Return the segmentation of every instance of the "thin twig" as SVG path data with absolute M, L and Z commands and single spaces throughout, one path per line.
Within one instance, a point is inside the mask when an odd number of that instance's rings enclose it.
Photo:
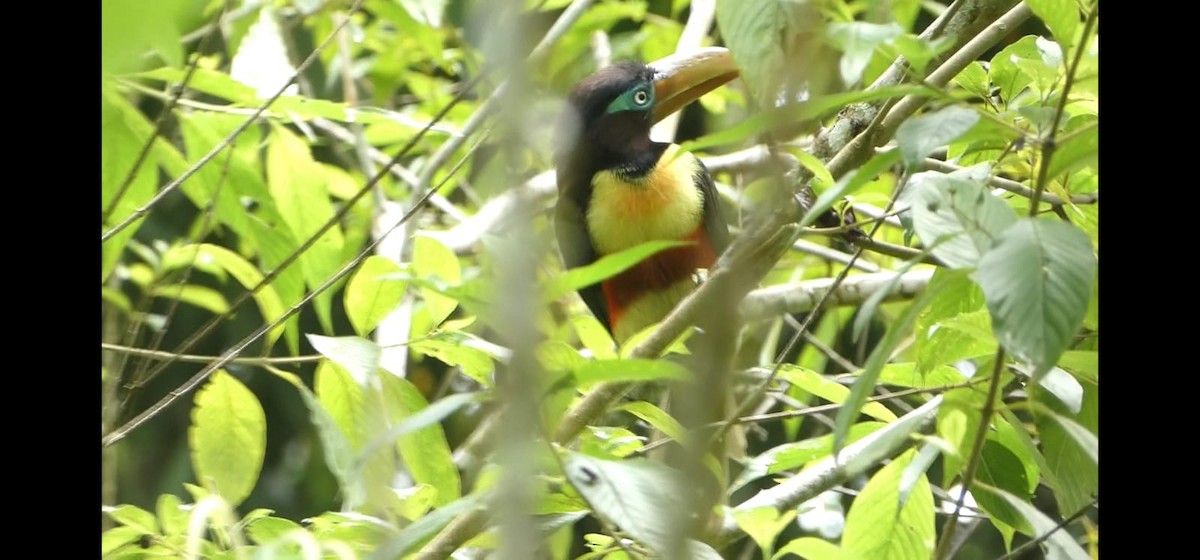
M 982 449 L 988 433 L 990 429 L 991 419 L 995 411 L 995 402 L 999 393 L 1001 374 L 1004 368 L 1005 352 L 1001 346 L 996 352 L 987 398 L 982 408 L 980 422 L 974 435 L 971 453 L 968 458 L 961 483 L 963 490 L 957 498 L 955 509 L 944 523 L 942 534 L 933 558 L 940 559 L 945 558 L 957 527 L 957 520 L 966 495 L 974 481 L 977 468 L 981 462 Z
M 1019 558 L 1030 551 L 1058 531 L 1080 518 L 1097 505 L 1098 501 L 1098 497 L 1094 497 L 1092 501 L 1058 523 L 1050 530 L 1025 543 L 1006 554 L 999 557 L 995 560 L 1007 560 Z
M 177 354 L 165 351 L 131 347 L 130 346 L 108 343 L 101 343 L 102 349 L 118 353 L 156 360 L 172 360 L 184 363 L 208 363 L 220 358 L 218 356 L 185 354 Z M 320 355 L 306 355 L 308 356 L 282 357 L 234 358 L 228 361 L 229 364 L 257 366 L 309 363 L 318 361 L 324 357 Z
M 1049 180 L 1049 168 L 1055 151 L 1057 147 L 1056 139 L 1057 133 L 1079 65 L 1086 50 L 1086 45 L 1094 25 L 1098 18 L 1098 3 L 1094 2 L 1085 24 L 1081 40 L 1076 50 L 1075 56 L 1066 76 L 1066 80 L 1057 105 L 1051 127 L 1046 138 L 1042 142 L 1042 153 L 1036 188 L 1030 200 L 1030 216 L 1035 218 L 1041 198 Z

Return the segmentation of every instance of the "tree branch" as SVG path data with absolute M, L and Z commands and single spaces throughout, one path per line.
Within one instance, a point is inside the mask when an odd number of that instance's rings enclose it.
M 833 283 L 834 278 L 824 278 L 797 283 L 777 285 L 751 291 L 742 302 L 740 310 L 747 321 L 760 320 L 784 314 L 802 313 L 812 310 L 814 305 Z M 883 288 L 897 276 L 895 272 L 883 272 L 850 276 L 830 294 L 828 305 L 858 305 Z M 884 301 L 892 301 L 911 298 L 923 291 L 934 274 L 932 268 L 907 272 L 900 275 L 900 280 Z

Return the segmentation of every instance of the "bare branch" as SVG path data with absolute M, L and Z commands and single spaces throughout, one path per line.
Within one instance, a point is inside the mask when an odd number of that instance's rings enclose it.
M 823 278 L 798 283 L 777 285 L 755 290 L 749 293 L 741 304 L 741 311 L 747 321 L 766 319 L 783 314 L 810 312 L 814 305 L 833 283 L 834 278 Z M 888 271 L 878 273 L 850 276 L 837 287 L 830 296 L 829 305 L 859 305 L 884 287 L 896 277 L 896 273 Z M 911 271 L 901 274 L 893 292 L 886 297 L 884 301 L 893 301 L 915 297 L 925 289 L 933 275 L 933 269 Z

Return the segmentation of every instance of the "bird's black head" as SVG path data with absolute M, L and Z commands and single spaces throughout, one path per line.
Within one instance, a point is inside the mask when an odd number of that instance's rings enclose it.
M 653 123 L 652 112 L 655 105 L 654 69 L 644 64 L 635 62 L 619 62 L 603 68 L 579 82 L 571 92 L 559 124 L 557 143 L 558 147 L 558 166 L 585 167 L 591 172 L 602 169 L 637 167 L 650 157 L 653 145 L 649 138 L 649 131 Z

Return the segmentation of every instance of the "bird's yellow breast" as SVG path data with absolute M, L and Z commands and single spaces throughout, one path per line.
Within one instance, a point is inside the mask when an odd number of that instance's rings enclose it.
M 683 238 L 693 233 L 703 220 L 703 194 L 694 183 L 694 174 L 698 163 L 692 153 L 679 153 L 677 145 L 672 144 L 664 152 L 651 172 L 640 178 L 624 178 L 611 171 L 604 171 L 594 174 L 592 181 L 593 191 L 586 218 L 588 229 L 595 247 L 600 255 L 610 254 L 652 240 L 673 240 Z

